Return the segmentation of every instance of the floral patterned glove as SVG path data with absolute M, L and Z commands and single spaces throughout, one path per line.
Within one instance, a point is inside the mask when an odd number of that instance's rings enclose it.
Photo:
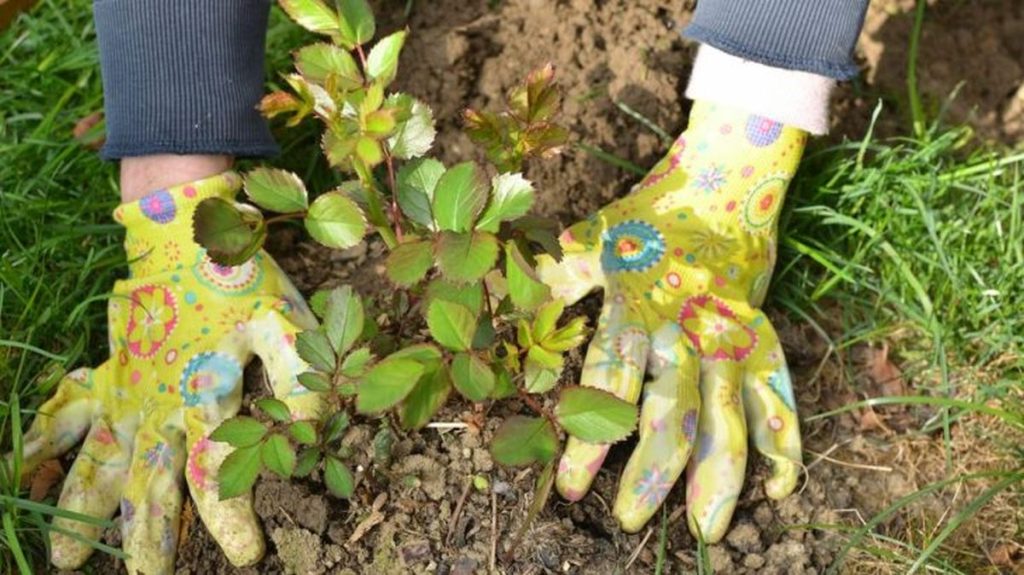
M 149 574 L 172 573 L 182 500 L 180 478 L 184 475 L 201 517 L 232 563 L 242 566 L 258 562 L 265 550 L 250 495 L 220 501 L 215 475 L 231 447 L 208 440 L 209 433 L 240 408 L 242 370 L 254 353 L 261 358 L 276 396 L 286 401 L 296 419 L 316 416 L 321 399 L 297 384 L 296 375 L 307 368 L 294 350 L 295 332 L 316 326 L 315 318 L 278 266 L 263 252 L 238 267 L 217 266 L 192 239 L 192 216 L 198 202 L 209 197 L 233 198 L 240 186 L 240 178 L 231 172 L 150 194 L 137 202 L 119 206 L 113 216 L 125 226 L 131 279 L 117 282 L 109 306 L 110 359 L 95 369 L 77 369 L 61 382 L 54 397 L 42 406 L 25 438 L 25 467 L 30 469 L 85 440 L 66 479 L 59 503 L 60 508 L 97 517 L 110 517 L 120 505 L 128 572 Z M 77 568 L 89 557 L 92 548 L 55 530 L 52 534 L 52 563 L 63 568 Z M 55 526 L 96 540 L 101 534 L 99 527 L 55 517 Z
M 637 531 L 650 519 L 686 466 L 688 471 L 687 507 L 691 531 L 708 542 L 720 541 L 728 526 L 744 480 L 748 431 L 757 449 L 774 465 L 765 489 L 771 498 L 782 498 L 794 490 L 801 464 L 800 438 L 789 374 L 776 333 L 760 308 L 775 263 L 777 215 L 804 148 L 806 133 L 766 119 L 705 102 L 695 103 L 689 128 L 634 192 L 564 232 L 560 239 L 566 256 L 559 264 L 548 258 L 540 260 L 539 274 L 555 295 L 572 304 L 595 288 L 604 289 L 604 307 L 583 368 L 581 385 L 603 389 L 634 403 L 639 399 L 646 372 L 650 374 L 642 403 L 638 445 L 623 473 L 613 513 L 625 531 Z M 557 486 L 564 497 L 574 501 L 586 494 L 610 447 L 570 437 L 558 469 Z

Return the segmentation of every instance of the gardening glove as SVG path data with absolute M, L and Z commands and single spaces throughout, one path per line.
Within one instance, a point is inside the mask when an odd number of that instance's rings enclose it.
M 255 353 L 261 358 L 275 395 L 287 403 L 295 420 L 317 416 L 322 398 L 297 384 L 297 375 L 307 369 L 295 350 L 295 333 L 317 325 L 304 301 L 274 261 L 262 251 L 240 267 L 216 265 L 192 239 L 192 217 L 198 203 L 213 196 L 231 200 L 240 187 L 240 177 L 230 172 L 157 192 L 117 208 L 113 217 L 125 227 L 130 279 L 116 282 L 109 305 L 110 359 L 98 367 L 73 371 L 61 381 L 54 396 L 42 406 L 25 438 L 25 467 L 30 470 L 43 461 L 59 456 L 86 437 L 64 483 L 59 508 L 100 518 L 111 517 L 119 505 L 129 573 L 172 573 L 182 505 L 180 478 L 184 474 L 199 514 L 233 565 L 251 565 L 263 556 L 264 544 L 250 495 L 219 501 L 216 473 L 231 447 L 208 440 L 211 432 L 238 411 L 241 401 L 243 368 Z M 85 562 L 93 550 L 76 537 L 97 540 L 101 527 L 56 517 L 51 534 L 52 562 L 60 568 L 76 568 Z
M 725 533 L 744 480 L 748 431 L 757 449 L 772 462 L 773 471 L 765 486 L 769 497 L 780 499 L 793 491 L 801 465 L 800 437 L 788 369 L 775 331 L 759 306 L 763 302 L 775 259 L 778 212 L 805 145 L 806 132 L 707 101 L 695 103 L 689 128 L 632 193 L 565 231 L 560 239 L 565 256 L 559 263 L 546 256 L 539 261 L 538 273 L 556 296 L 571 304 L 596 288 L 604 289 L 603 309 L 582 370 L 581 385 L 605 390 L 635 404 L 640 397 L 646 373 L 652 377 L 643 393 L 638 444 L 623 472 L 613 512 L 625 531 L 637 532 L 659 507 L 686 466 L 687 470 L 687 507 L 691 532 L 709 542 L 718 542 Z M 558 468 L 557 487 L 567 499 L 578 500 L 587 492 L 610 447 L 570 437 Z

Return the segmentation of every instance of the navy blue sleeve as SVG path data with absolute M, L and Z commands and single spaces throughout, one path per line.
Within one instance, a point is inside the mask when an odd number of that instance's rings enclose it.
M 164 153 L 179 154 L 219 154 L 256 157 L 272 155 L 278 150 L 266 122 L 256 108 L 263 94 L 263 71 L 266 29 L 271 0 L 94 0 L 93 8 L 99 44 L 104 90 L 107 140 L 101 154 L 108 159 Z
M 775 67 L 809 72 L 842 80 L 856 76 L 859 70 L 853 61 L 853 51 L 864 21 L 868 0 L 699 0 L 692 22 L 684 31 L 685 36 L 738 57 Z

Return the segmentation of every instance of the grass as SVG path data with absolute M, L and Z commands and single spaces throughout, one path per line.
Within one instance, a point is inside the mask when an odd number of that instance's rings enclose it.
M 923 114 L 912 61 L 908 76 L 908 136 L 880 139 L 873 136 L 812 151 L 805 160 L 786 211 L 772 302 L 822 328 L 840 354 L 863 342 L 895 340 L 903 364 L 913 366 L 914 398 L 876 398 L 868 402 L 928 407 L 932 414 L 919 433 L 941 433 L 946 477 L 896 501 L 864 525 L 824 526 L 845 538 L 844 555 L 882 562 L 894 572 L 929 569 L 970 572 L 975 565 L 955 539 L 996 500 L 1020 501 L 1024 487 L 1024 452 L 1000 430 L 1017 430 L 1024 417 L 1020 387 L 1024 360 L 1024 154 L 982 147 L 967 128 L 950 128 Z M 117 202 L 116 171 L 69 137 L 76 121 L 103 107 L 93 28 L 88 4 L 41 0 L 37 8 L 0 35 L 0 256 L 0 450 L 19 449 L 21 424 L 48 394 L 62 369 L 104 361 L 107 292 L 124 268 L 120 229 L 109 218 Z M 48 504 L 29 501 L 4 468 L 0 473 L 0 572 L 32 571 L 45 564 L 48 517 L 61 512 Z M 904 536 L 887 530 L 886 524 L 927 497 L 967 484 L 968 500 L 943 520 Z M 281 162 L 323 190 L 334 183 L 319 154 L 307 154 L 317 135 L 311 131 L 289 131 Z M 967 420 L 995 438 L 983 444 L 1001 463 L 993 468 L 961 470 L 964 435 L 955 427 Z M 306 38 L 275 13 L 268 36 L 269 70 L 286 70 L 290 51 Z M 628 171 L 641 168 L 593 148 L 586 150 Z M 664 522 L 659 534 L 659 565 L 664 561 L 667 536 Z M 967 366 L 986 376 L 975 381 L 957 376 Z M 707 567 L 707 548 L 701 544 L 697 558 L 703 572 Z M 829 419 L 837 413 L 822 413 L 807 420 Z M 880 107 L 876 116 L 897 113 Z M 923 7 L 914 15 L 923 23 Z

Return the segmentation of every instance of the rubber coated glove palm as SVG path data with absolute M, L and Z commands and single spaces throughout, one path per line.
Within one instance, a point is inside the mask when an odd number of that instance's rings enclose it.
M 691 531 L 710 542 L 719 541 L 726 531 L 745 477 L 748 430 L 758 450 L 772 461 L 773 472 L 765 487 L 769 497 L 782 498 L 794 489 L 801 463 L 800 437 L 788 370 L 774 329 L 760 309 L 775 261 L 777 216 L 806 141 L 806 133 L 757 116 L 699 101 L 694 107 L 689 129 L 677 139 L 670 151 L 631 194 L 564 232 L 560 240 L 566 256 L 560 263 L 542 258 L 538 271 L 555 295 L 572 304 L 595 288 L 604 288 L 603 310 L 582 371 L 581 384 L 606 390 L 631 402 L 638 401 L 646 372 L 652 377 L 643 395 L 638 444 L 624 471 L 613 511 L 625 531 L 639 531 L 661 504 L 685 467 L 688 471 L 687 507 Z M 577 500 L 587 492 L 610 447 L 570 437 L 558 469 L 557 487 L 566 499 Z
M 262 252 L 243 265 L 232 267 L 217 266 L 192 239 L 192 218 L 196 204 L 207 197 L 233 198 L 241 185 L 238 175 L 229 172 L 208 179 L 152 193 L 134 203 L 120 205 L 114 218 L 125 226 L 131 279 L 116 282 L 109 305 L 110 359 L 95 369 L 80 369 L 66 376 L 51 399 L 42 406 L 25 438 L 25 467 L 29 469 L 72 448 L 85 435 L 85 441 L 66 479 L 59 503 L 61 508 L 97 517 L 108 518 L 120 507 L 128 572 L 172 573 L 182 500 L 180 478 L 184 474 L 199 512 L 209 530 L 235 565 L 249 565 L 263 557 L 264 541 L 251 505 L 251 495 L 219 501 L 215 474 L 231 448 L 208 440 L 208 434 L 240 408 L 242 371 L 254 352 L 261 358 L 276 396 L 286 401 L 297 419 L 316 416 L 321 399 L 297 384 L 296 375 L 307 368 L 294 349 L 294 333 L 317 325 L 302 299 L 272 259 Z M 52 563 L 63 568 L 77 568 L 89 557 L 92 548 L 54 530 L 52 534 Z M 55 517 L 56 526 L 95 539 L 101 535 L 98 527 Z

